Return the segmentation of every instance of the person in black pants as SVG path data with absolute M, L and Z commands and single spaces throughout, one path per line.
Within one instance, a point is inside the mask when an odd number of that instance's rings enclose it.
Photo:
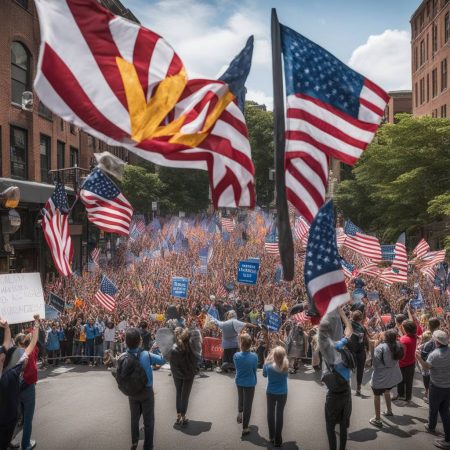
M 189 398 L 193 383 L 196 370 L 197 362 L 196 358 L 190 346 L 190 333 L 188 329 L 177 328 L 175 331 L 176 343 L 173 347 L 170 353 L 170 366 L 176 390 L 176 404 L 177 414 L 176 425 L 186 425 L 188 421 L 186 414 L 188 406 Z
M 349 346 L 354 356 L 356 367 L 356 377 L 357 381 L 356 396 L 361 396 L 361 388 L 367 352 L 369 349 L 369 342 L 367 330 L 362 324 L 363 318 L 363 314 L 359 309 L 352 312 L 352 319 L 351 323 L 353 332 L 350 338 Z

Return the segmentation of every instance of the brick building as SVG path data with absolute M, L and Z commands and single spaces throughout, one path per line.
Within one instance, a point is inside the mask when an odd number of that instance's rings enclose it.
M 388 92 L 390 98 L 388 103 L 385 109 L 384 121 L 390 123 L 394 123 L 394 119 L 396 114 L 401 113 L 412 113 L 412 90 L 400 90 L 398 91 L 392 91 Z
M 107 146 L 56 116 L 34 95 L 32 104 L 23 109 L 24 92 L 32 92 L 32 85 L 36 70 L 40 41 L 40 34 L 37 14 L 33 0 L 0 0 L 0 87 L 0 192 L 10 185 L 17 185 L 21 191 L 21 200 L 17 210 L 21 216 L 22 224 L 19 231 L 9 237 L 15 250 L 14 256 L 4 250 L 4 241 L 0 232 L 0 272 L 40 270 L 43 275 L 50 263 L 49 256 L 43 244 L 42 232 L 37 224 L 40 210 L 53 191 L 52 179 L 49 171 L 77 166 L 88 170 L 92 165 L 94 152 L 107 150 L 128 161 L 128 151 L 122 148 Z M 85 219 L 80 209 L 73 212 L 70 230 L 74 244 L 74 268 L 80 270 L 87 254 L 87 241 Z M 115 13 L 137 22 L 136 17 L 117 0 L 100 0 L 101 3 Z M 69 196 L 74 196 L 74 191 L 68 188 Z M 0 208 L 0 215 L 5 214 Z
M 450 62 L 450 0 L 424 0 L 411 17 L 412 45 L 412 76 L 413 98 L 413 115 L 418 116 L 428 115 L 434 117 L 448 117 L 450 113 L 450 95 L 448 75 L 448 66 Z

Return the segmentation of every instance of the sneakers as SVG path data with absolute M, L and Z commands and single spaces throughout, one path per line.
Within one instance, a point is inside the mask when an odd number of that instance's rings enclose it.
M 246 436 L 246 435 L 250 434 L 251 430 L 248 428 L 246 428 L 242 430 L 242 437 Z
M 14 440 L 10 442 L 9 447 L 11 449 L 16 449 L 20 448 L 20 440 L 17 438 L 14 439 Z
M 237 423 L 241 424 L 243 420 L 243 413 L 239 412 L 241 413 L 238 413 L 237 418 Z
M 445 439 L 437 439 L 434 441 L 434 445 L 439 448 L 446 449 L 450 449 L 450 442 L 445 441 Z
M 370 424 L 371 424 L 378 428 L 382 428 L 383 426 L 383 424 L 381 420 L 374 417 L 369 420 Z
M 36 446 L 36 441 L 34 440 L 30 440 L 30 446 L 25 450 L 31 450 L 35 448 Z
M 361 392 L 362 391 L 358 390 L 355 392 L 355 396 L 357 396 L 361 397 Z
M 391 411 L 385 411 L 381 413 L 383 414 L 382 415 L 386 417 L 390 417 L 394 416 L 393 412 Z
M 428 423 L 426 423 L 425 425 L 424 423 L 424 428 L 427 433 L 434 434 L 436 433 L 435 429 L 430 428 Z
M 398 395 L 397 395 L 393 397 L 392 396 L 392 401 L 398 401 L 396 400 L 402 401 L 406 401 L 406 397 L 402 397 Z

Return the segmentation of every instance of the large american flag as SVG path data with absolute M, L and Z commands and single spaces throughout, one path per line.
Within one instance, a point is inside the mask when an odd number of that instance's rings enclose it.
M 413 253 L 413 255 L 420 259 L 424 257 L 430 250 L 430 247 L 426 240 L 422 238 L 414 249 L 412 253 Z
M 71 122 L 91 135 L 113 146 L 122 146 L 145 159 L 164 166 L 208 170 L 213 203 L 217 207 L 253 207 L 255 203 L 254 186 L 254 172 L 247 129 L 242 109 L 243 104 L 244 84 L 250 70 L 253 48 L 253 38 L 249 39 L 246 45 L 219 80 L 188 79 L 184 65 L 171 46 L 157 34 L 133 22 L 114 15 L 95 0 L 36 0 L 40 26 L 41 44 L 34 87 L 39 97 L 45 99 L 48 108 L 65 120 Z
M 347 235 L 343 246 L 352 250 L 362 256 L 376 262 L 381 262 L 381 247 L 378 239 L 374 236 L 367 235 L 358 227 L 349 220 L 344 224 L 344 233 Z
M 105 276 L 103 276 L 101 282 L 99 290 L 95 293 L 95 298 L 107 311 L 111 312 L 115 309 L 116 303 L 114 296 L 118 290 L 116 286 Z
M 71 266 L 73 255 L 73 247 L 69 231 L 69 206 L 66 192 L 63 183 L 57 182 L 53 193 L 42 210 L 42 227 L 45 238 L 48 245 L 56 268 L 62 276 L 68 276 L 72 274 L 72 270 Z
M 318 312 L 322 316 L 344 304 L 350 299 L 347 290 L 344 273 L 343 273 L 337 247 L 334 220 L 333 206 L 332 201 L 328 201 L 319 211 L 311 225 L 305 261 L 304 273 L 306 286 Z
M 89 221 L 93 223 L 99 228 L 104 231 L 125 236 L 129 236 L 131 220 L 133 214 L 133 210 L 132 206 L 109 177 L 96 167 L 89 175 L 83 184 L 80 193 L 80 198 L 86 209 Z
M 348 67 L 326 50 L 288 27 L 281 25 L 281 36 L 287 100 L 286 147 L 285 159 L 286 163 L 286 187 L 288 199 L 310 223 L 325 200 L 329 170 L 329 158 L 332 157 L 351 165 L 355 164 L 374 136 L 381 120 L 389 95 L 372 82 Z
M 399 283 L 407 283 L 408 265 L 407 252 L 405 244 L 405 233 L 402 233 L 395 245 L 393 262 L 391 267 L 386 268 L 382 273 L 380 279 L 390 285 L 391 284 L 396 282 Z

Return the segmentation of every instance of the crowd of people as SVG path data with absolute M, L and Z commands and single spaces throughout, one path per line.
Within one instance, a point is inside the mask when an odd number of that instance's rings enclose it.
M 423 379 L 425 400 L 429 405 L 429 418 L 426 431 L 435 434 L 438 413 L 443 421 L 445 437 L 434 442 L 438 448 L 450 448 L 450 353 L 448 349 L 448 335 L 450 327 L 449 301 L 446 291 L 438 291 L 419 272 L 412 269 L 406 284 L 389 286 L 367 274 L 348 279 L 349 292 L 361 288 L 365 294 L 320 320 L 308 315 L 309 303 L 303 280 L 304 246 L 300 240 L 295 240 L 296 270 L 294 281 L 285 283 L 280 275 L 279 256 L 266 252 L 264 242 L 271 223 L 262 213 L 255 212 L 236 222 L 235 229 L 224 233 L 203 218 L 154 222 L 135 239 L 120 243 L 113 257 L 107 258 L 107 249 L 102 249 L 103 256 L 93 270 L 68 279 L 57 279 L 45 285 L 46 294 L 53 293 L 66 301 L 66 307 L 57 319 L 44 320 L 36 317 L 32 324 L 21 324 L 13 341 L 4 320 L 0 324 L 5 331 L 0 356 L 3 367 L 0 389 L 16 402 L 1 402 L 0 423 L 2 438 L 0 450 L 7 449 L 17 428 L 19 414 L 7 414 L 13 408 L 21 413 L 22 442 L 16 445 L 25 450 L 35 447 L 31 435 L 38 367 L 36 362 L 39 357 L 39 370 L 62 363 L 105 365 L 118 373 L 118 384 L 127 362 L 118 357 L 126 351 L 136 357 L 142 368 L 140 393 L 130 395 L 132 449 L 137 447 L 140 414 L 144 417 L 145 449 L 153 448 L 154 419 L 153 370 L 169 361 L 176 392 L 176 426 L 189 426 L 187 411 L 194 376 L 203 368 L 214 366 L 218 372 L 234 372 L 237 386 L 238 423 L 242 424 L 242 436 L 248 435 L 257 369 L 267 378 L 267 416 L 270 440 L 276 448 L 282 445 L 283 412 L 288 396 L 288 378 L 298 370 L 300 364 L 312 365 L 327 387 L 325 418 L 330 449 L 337 448 L 335 425 L 340 424 L 340 450 L 345 449 L 351 410 L 350 377 L 355 373 L 356 386 L 355 395 L 360 396 L 365 367 L 372 367 L 371 385 L 374 398 L 374 416 L 369 423 L 378 428 L 385 426 L 381 416 L 393 416 L 392 401 L 400 406 L 412 403 L 412 384 L 419 367 Z M 118 288 L 115 311 L 107 311 L 94 300 L 102 275 L 106 275 Z M 249 258 L 259 258 L 258 280 L 255 285 L 243 285 L 235 282 L 238 262 Z M 191 342 L 194 331 L 201 339 L 220 338 L 223 353 L 220 359 L 210 360 Z M 189 278 L 188 298 L 174 298 L 171 294 L 172 277 Z M 162 348 L 161 330 L 173 330 L 174 342 L 168 351 Z M 419 287 L 424 303 L 414 310 L 410 300 Z M 18 381 L 23 370 L 25 383 L 13 391 L 10 386 Z M 269 322 L 270 314 L 276 314 L 280 320 L 275 329 Z M 207 264 L 200 260 L 200 250 L 207 248 Z M 381 396 L 386 402 L 386 410 L 381 412 Z M 182 238 L 183 246 L 175 245 Z M 392 388 L 397 394 L 391 398 Z

